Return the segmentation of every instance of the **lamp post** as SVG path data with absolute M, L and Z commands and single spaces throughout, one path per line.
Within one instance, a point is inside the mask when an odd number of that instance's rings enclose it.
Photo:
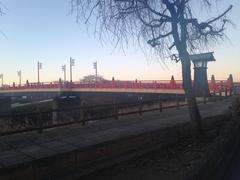
M 1 87 L 3 87 L 3 74 L 0 74 L 1 83 Z
M 215 59 L 213 55 L 213 52 L 208 52 L 210 53 L 206 53 L 190 55 L 190 59 L 191 59 L 194 65 L 194 87 L 195 95 L 199 97 L 204 96 L 208 96 L 210 93 L 208 85 L 207 74 L 207 63 L 211 61 L 215 61 Z
M 38 85 L 40 82 L 40 71 L 42 68 L 42 63 L 38 61 L 37 64 L 37 71 L 38 81 Z
M 75 64 L 75 59 L 74 59 L 70 57 L 70 82 L 72 82 L 72 68 Z
M 95 70 L 95 80 L 97 83 L 97 61 L 96 61 L 94 62 L 93 63 L 93 67 Z
M 19 70 L 18 72 L 17 70 L 17 75 L 19 78 L 19 86 L 21 86 L 21 73 L 22 75 L 21 70 Z
M 62 65 L 62 70 L 64 74 L 64 82 L 66 82 L 66 65 Z

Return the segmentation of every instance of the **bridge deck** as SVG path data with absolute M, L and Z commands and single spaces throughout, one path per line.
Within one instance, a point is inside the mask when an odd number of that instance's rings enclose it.
M 0 93 L 23 93 L 32 92 L 30 93 L 37 92 L 77 92 L 105 92 L 110 93 L 108 92 L 125 93 L 149 93 L 168 94 L 185 94 L 183 89 L 167 89 L 151 88 L 145 89 L 147 88 L 140 88 L 142 89 L 134 88 L 78 88 L 68 89 L 52 88 L 38 89 L 34 89 L 28 88 L 30 89 L 19 89 L 13 90 L 15 89 L 7 90 L 1 90 Z
M 28 92 L 57 92 L 66 91 L 89 92 L 120 92 L 155 93 L 167 93 L 184 94 L 182 81 L 171 79 L 172 80 L 152 80 L 130 81 L 117 81 L 95 82 L 96 83 L 90 82 L 71 82 L 73 83 L 65 82 L 66 83 L 60 82 L 52 82 L 34 83 L 6 85 L 0 87 L 0 93 L 5 93 Z M 213 91 L 217 92 L 221 90 L 231 90 L 235 84 L 236 86 L 238 83 L 234 83 L 229 79 L 227 80 L 214 80 L 208 81 L 209 89 Z
M 168 131 L 161 131 L 164 129 L 179 126 L 190 122 L 187 108 L 184 107 L 179 110 L 173 109 L 169 109 L 162 112 L 152 112 L 146 113 L 141 116 L 132 115 L 121 118 L 117 120 L 113 119 L 105 120 L 96 122 L 83 126 L 77 124 L 61 128 L 58 128 L 45 131 L 41 134 L 30 132 L 22 134 L 12 135 L 0 137 L 0 179 L 9 178 L 30 177 L 40 177 L 40 175 L 45 175 L 44 177 L 55 175 L 64 170 L 68 171 L 70 164 L 76 166 L 83 164 L 88 164 L 85 162 L 101 157 L 112 156 L 117 152 L 123 150 L 130 143 L 122 140 L 148 132 L 156 132 L 157 130 L 161 130 L 160 132 L 168 133 Z M 227 101 L 225 103 L 221 102 L 209 103 L 206 105 L 200 105 L 201 113 L 203 117 L 213 116 L 223 114 L 228 108 L 231 102 Z M 131 146 L 137 147 L 139 142 L 137 141 L 130 141 Z M 140 140 L 142 144 L 148 138 L 144 138 Z M 120 142 L 120 144 L 114 146 L 112 142 Z M 152 134 L 151 141 L 156 137 Z M 58 160 L 64 157 L 64 160 L 58 162 Z

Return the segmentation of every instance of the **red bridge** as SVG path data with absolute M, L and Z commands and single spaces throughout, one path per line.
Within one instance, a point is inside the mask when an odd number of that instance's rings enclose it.
M 0 92 L 32 91 L 60 91 L 58 90 L 67 91 L 95 91 L 100 92 L 98 91 L 105 92 L 135 92 L 158 93 L 175 93 L 184 94 L 182 80 L 174 80 L 173 76 L 171 80 L 146 80 L 124 81 L 119 81 L 119 80 L 95 82 L 55 82 L 32 83 L 20 84 L 5 85 L 0 88 Z M 234 84 L 233 80 L 229 78 L 226 80 L 215 80 L 213 75 L 211 80 L 208 82 L 210 91 L 213 92 L 225 91 L 229 91 L 233 89 Z

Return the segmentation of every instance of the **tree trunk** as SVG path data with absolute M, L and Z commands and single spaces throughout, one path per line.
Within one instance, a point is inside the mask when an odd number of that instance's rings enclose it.
M 196 100 L 192 83 L 191 74 L 191 63 L 189 55 L 187 51 L 182 49 L 181 53 L 180 51 L 179 53 L 182 65 L 182 72 L 183 82 L 183 86 L 187 100 L 189 109 L 190 117 L 193 124 L 193 127 L 196 132 L 193 132 L 201 136 L 204 134 L 202 126 L 202 121 L 198 106 Z
M 174 43 L 179 54 L 180 59 L 182 64 L 182 70 L 183 86 L 187 100 L 188 104 L 190 117 L 192 122 L 193 127 L 195 135 L 195 133 L 201 136 L 203 135 L 202 121 L 201 117 L 196 100 L 193 88 L 191 76 L 191 62 L 188 51 L 187 50 L 187 36 L 188 32 L 187 29 L 187 25 L 184 14 L 184 7 L 185 5 L 183 4 L 182 8 L 178 9 L 181 10 L 177 13 L 174 7 L 170 2 L 171 1 L 166 1 L 166 4 L 170 13 L 175 21 L 172 21 L 171 26 L 172 24 L 172 28 Z M 181 1 L 184 2 L 186 1 Z

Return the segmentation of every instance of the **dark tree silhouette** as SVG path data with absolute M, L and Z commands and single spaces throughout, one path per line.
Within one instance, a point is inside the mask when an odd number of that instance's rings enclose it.
M 3 5 L 0 1 L 0 16 L 2 16 L 4 14 L 3 9 Z
M 96 30 L 95 32 L 100 34 L 100 36 L 107 35 L 110 39 L 116 43 L 127 43 L 133 39 L 137 39 L 140 43 L 144 42 L 148 44 L 160 55 L 167 55 L 177 62 L 180 61 L 182 66 L 182 72 L 183 84 L 189 107 L 190 116 L 194 127 L 199 134 L 203 134 L 201 118 L 194 93 L 191 76 L 191 63 L 189 54 L 198 51 L 214 40 L 214 41 L 222 38 L 225 36 L 224 31 L 226 26 L 229 21 L 226 16 L 228 12 L 232 9 L 232 4 L 223 12 L 215 17 L 199 22 L 199 17 L 192 12 L 195 6 L 205 5 L 206 8 L 211 8 L 215 1 L 213 0 L 149 0 L 72 0 L 72 13 L 76 12 L 77 20 L 84 20 L 86 24 L 93 22 Z
M 96 82 L 96 76 L 94 75 L 88 75 L 86 76 L 85 76 L 81 79 L 79 80 L 82 82 L 92 83 Z M 107 80 L 104 78 L 102 77 L 104 76 L 99 75 L 97 77 L 98 82 L 104 82 L 109 81 Z
M 6 6 L 0 1 L 0 16 L 1 16 L 5 15 L 5 11 L 3 10 L 7 10 Z M 2 34 L 7 40 L 7 37 L 3 31 L 1 29 L 0 32 L 1 36 Z

